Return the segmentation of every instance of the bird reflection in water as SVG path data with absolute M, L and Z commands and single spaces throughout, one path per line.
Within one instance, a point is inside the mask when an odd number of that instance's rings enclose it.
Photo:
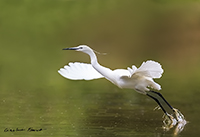
M 183 114 L 177 109 L 173 108 L 174 112 L 174 116 L 171 114 L 166 114 L 168 115 L 164 114 L 163 118 L 164 116 L 163 124 L 164 122 L 163 129 L 167 131 L 168 131 L 174 127 L 175 128 L 174 131 L 174 135 L 178 135 L 179 133 L 183 131 L 184 128 L 187 123 L 186 119 L 185 119 Z

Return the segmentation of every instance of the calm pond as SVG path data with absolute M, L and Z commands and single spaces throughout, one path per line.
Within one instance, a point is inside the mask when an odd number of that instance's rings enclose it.
M 175 126 L 170 129 L 164 128 L 163 117 L 162 119 L 163 113 L 161 110 L 153 110 L 157 105 L 152 99 L 144 95 L 140 95 L 134 91 L 128 90 L 122 90 L 115 87 L 105 80 L 100 80 L 98 85 L 98 80 L 88 82 L 84 81 L 80 82 L 73 81 L 67 85 L 65 90 L 61 91 L 54 88 L 44 89 L 39 89 L 36 91 L 31 90 L 23 91 L 18 90 L 1 94 L 1 129 L 0 136 L 7 136 L 15 135 L 26 136 L 70 136 L 68 137 L 77 136 L 92 136 L 90 137 L 103 136 L 119 137 L 126 136 L 147 136 L 151 137 L 170 136 L 174 136 L 178 135 L 185 136 L 197 136 L 199 132 L 199 114 L 200 110 L 197 106 L 199 98 L 194 93 L 192 97 L 194 101 L 190 102 L 187 101 L 188 96 L 181 96 L 182 100 L 176 99 L 177 95 L 169 96 L 171 95 L 165 96 L 168 101 L 171 100 L 171 105 L 180 110 L 185 116 L 189 123 L 182 127 L 184 129 L 178 129 L 181 127 Z

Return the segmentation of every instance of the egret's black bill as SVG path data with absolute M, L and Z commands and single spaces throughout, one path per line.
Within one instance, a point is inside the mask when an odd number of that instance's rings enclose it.
M 80 47 L 77 47 L 65 48 L 62 50 L 78 50 L 83 48 L 79 46 Z
M 62 50 L 77 50 L 79 48 L 73 47 L 71 48 L 65 48 Z
M 156 101 L 165 114 L 169 113 L 167 114 L 173 114 L 174 112 L 173 108 L 166 100 L 161 94 L 161 93 L 153 91 L 149 91 L 147 94 L 147 95 Z

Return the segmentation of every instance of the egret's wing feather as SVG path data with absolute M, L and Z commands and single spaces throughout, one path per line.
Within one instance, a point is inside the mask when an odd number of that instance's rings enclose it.
M 60 68 L 62 69 L 58 70 L 58 74 L 59 72 L 63 77 L 74 80 L 89 80 L 101 78 L 105 77 L 103 76 L 93 68 L 91 64 L 89 64 L 76 62 L 74 63 L 68 63 L 70 64 L 63 67 L 65 68 Z
M 141 66 L 135 71 L 134 75 L 139 75 L 148 77 L 153 78 L 160 78 L 162 76 L 163 70 L 160 64 L 157 62 L 149 60 L 150 61 L 143 62 Z
M 127 67 L 129 68 L 126 69 L 130 72 L 130 75 L 133 75 L 137 69 L 138 68 L 134 65 L 132 65 L 132 68 Z

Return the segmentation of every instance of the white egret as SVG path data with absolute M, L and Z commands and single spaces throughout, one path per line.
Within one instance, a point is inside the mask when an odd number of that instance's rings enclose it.
M 110 81 L 114 84 L 118 86 L 120 88 L 127 88 L 134 89 L 140 93 L 145 94 L 146 94 L 146 91 L 149 91 L 149 87 L 159 90 L 161 89 L 161 86 L 153 81 L 153 78 L 159 78 L 162 76 L 163 70 L 160 64 L 154 61 L 148 60 L 150 61 L 143 62 L 141 66 L 137 69 L 133 64 L 132 68 L 122 69 L 111 70 L 111 69 L 102 66 L 98 63 L 97 58 L 93 50 L 89 47 L 85 45 L 79 45 L 81 46 L 70 48 L 66 48 L 63 50 L 74 50 L 83 52 L 89 55 L 91 60 L 91 64 L 79 63 L 78 62 L 74 63 L 69 63 L 69 66 L 66 66 L 58 71 L 61 75 L 69 79 L 78 80 L 82 80 L 82 79 L 86 80 L 90 80 L 100 78 L 105 78 Z
M 173 108 L 169 104 L 163 97 L 159 92 L 151 91 L 150 88 L 152 88 L 156 90 L 161 90 L 161 86 L 152 79 L 159 78 L 162 76 L 163 70 L 160 64 L 157 62 L 150 60 L 147 61 L 142 63 L 142 64 L 138 69 L 134 64 L 131 68 L 129 67 L 126 69 L 120 69 L 112 70 L 108 68 L 102 66 L 98 63 L 97 58 L 93 50 L 89 47 L 85 45 L 81 45 L 77 47 L 67 48 L 62 49 L 65 50 L 71 50 L 80 51 L 89 55 L 91 60 L 91 64 L 81 63 L 76 62 L 74 63 L 70 63 L 59 70 L 58 71 L 63 77 L 74 80 L 89 80 L 101 78 L 105 78 L 120 88 L 126 88 L 133 89 L 140 93 L 147 95 L 155 100 L 159 105 L 166 115 L 169 111 L 173 112 L 174 112 Z M 168 111 L 166 111 L 167 107 Z

